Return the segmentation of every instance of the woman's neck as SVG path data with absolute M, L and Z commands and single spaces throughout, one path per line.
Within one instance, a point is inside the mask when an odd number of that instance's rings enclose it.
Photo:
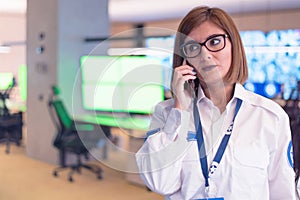
M 219 108 L 220 112 L 222 113 L 225 111 L 226 107 L 226 106 L 233 96 L 234 88 L 234 84 L 232 84 L 224 83 L 223 81 L 219 81 L 221 82 L 218 82 L 210 84 L 201 84 L 201 86 L 205 95 L 212 101 L 215 106 Z

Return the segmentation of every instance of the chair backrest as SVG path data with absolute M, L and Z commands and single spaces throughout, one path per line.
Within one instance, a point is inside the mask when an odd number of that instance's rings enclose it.
M 61 149 L 65 148 L 65 143 L 64 141 L 68 140 L 68 141 L 72 140 L 72 137 L 77 137 L 77 135 L 70 134 L 74 132 L 74 122 L 72 118 L 70 116 L 64 104 L 60 98 L 58 97 L 59 91 L 57 87 L 53 85 L 52 89 L 52 93 L 49 98 L 48 104 L 49 108 L 50 116 L 58 131 L 53 141 L 53 145 L 59 149 Z
M 72 118 L 69 115 L 69 114 L 66 109 L 63 103 L 60 99 L 55 99 L 57 100 L 53 100 L 51 103 L 53 106 L 56 113 L 58 119 L 62 128 L 65 129 L 70 129 L 72 128 L 74 123 Z

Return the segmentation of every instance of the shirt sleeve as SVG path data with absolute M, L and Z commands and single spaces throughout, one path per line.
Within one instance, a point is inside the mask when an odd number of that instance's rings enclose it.
M 291 133 L 288 116 L 284 114 L 278 120 L 278 125 L 274 130 L 276 133 L 277 138 L 276 143 L 276 149 L 271 153 L 270 164 L 268 169 L 269 171 L 269 182 L 270 196 L 270 200 L 277 200 L 288 199 L 292 200 L 296 199 L 295 174 L 292 166 L 290 160 L 290 156 L 291 137 Z
M 136 159 L 141 177 L 147 186 L 153 191 L 163 195 L 170 195 L 181 189 L 181 183 L 180 175 L 184 149 L 187 148 L 186 135 L 188 128 L 189 115 L 188 112 L 172 108 L 166 116 L 166 110 L 160 106 L 156 106 L 155 111 L 152 117 L 149 134 L 143 145 L 136 154 Z

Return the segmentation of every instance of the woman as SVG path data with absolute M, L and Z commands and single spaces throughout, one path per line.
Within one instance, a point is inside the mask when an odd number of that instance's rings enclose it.
M 150 128 L 147 139 L 136 155 L 137 163 L 142 177 L 149 188 L 155 192 L 165 195 L 167 199 L 223 199 L 230 200 L 239 199 L 248 200 L 287 199 L 291 200 L 295 199 L 295 186 L 294 182 L 295 174 L 292 167 L 288 161 L 287 152 L 291 138 L 288 116 L 279 105 L 268 99 L 245 90 L 242 86 L 248 77 L 246 58 L 239 33 L 233 21 L 228 14 L 219 8 L 197 7 L 190 11 L 180 23 L 176 37 L 174 52 L 172 85 L 173 99 L 167 100 L 158 104 L 152 117 Z

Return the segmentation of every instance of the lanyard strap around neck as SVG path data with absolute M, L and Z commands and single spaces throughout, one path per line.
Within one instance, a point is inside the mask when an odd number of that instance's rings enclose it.
M 209 185 L 209 174 L 207 158 L 206 153 L 204 140 L 203 133 L 200 116 L 197 105 L 197 98 L 195 98 L 194 103 L 194 119 L 196 131 L 196 136 L 198 149 L 200 158 L 200 162 L 203 176 L 204 176 L 205 180 L 205 186 L 208 187 Z M 237 114 L 238 113 L 242 103 L 242 99 L 237 99 L 237 101 L 234 116 L 232 121 L 229 127 L 228 128 L 226 133 L 223 138 L 215 156 L 213 162 L 218 164 L 214 166 L 216 170 L 217 166 L 220 162 L 227 146 L 231 133 L 233 129 L 234 121 Z

